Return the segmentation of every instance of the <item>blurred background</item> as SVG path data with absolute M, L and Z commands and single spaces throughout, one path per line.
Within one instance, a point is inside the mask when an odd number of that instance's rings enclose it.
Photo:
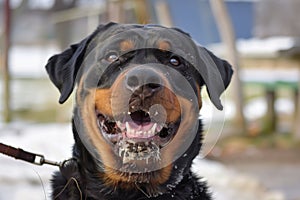
M 194 171 L 207 178 L 216 200 L 238 199 L 247 200 L 300 200 L 300 65 L 300 0 L 129 0 L 0 0 L 0 106 L 0 142 L 43 154 L 52 160 L 61 161 L 71 156 L 72 135 L 69 122 L 71 118 L 73 101 L 71 97 L 63 106 L 58 104 L 59 93 L 49 80 L 44 67 L 51 55 L 61 52 L 71 44 L 79 41 L 93 31 L 98 24 L 113 21 L 123 23 L 160 24 L 170 27 L 177 27 L 189 33 L 200 44 L 211 50 L 218 56 L 227 60 L 234 66 L 235 74 L 231 85 L 223 99 L 225 110 L 221 112 L 215 110 L 207 98 L 207 94 L 203 91 L 205 105 L 200 113 L 205 124 L 206 134 L 204 149 L 195 162 Z M 52 172 L 58 169 L 50 166 L 38 167 L 0 155 L 0 200 L 9 199 L 49 199 L 50 188 L 49 181 Z

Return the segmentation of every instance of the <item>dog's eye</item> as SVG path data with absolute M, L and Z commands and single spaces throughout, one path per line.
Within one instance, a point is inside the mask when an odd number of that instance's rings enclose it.
M 114 62 L 115 61 L 119 58 L 117 53 L 115 52 L 110 52 L 106 55 L 105 59 L 109 62 Z
M 176 56 L 172 56 L 169 61 L 171 65 L 172 64 L 174 66 L 178 66 L 182 63 L 180 63 L 180 59 Z

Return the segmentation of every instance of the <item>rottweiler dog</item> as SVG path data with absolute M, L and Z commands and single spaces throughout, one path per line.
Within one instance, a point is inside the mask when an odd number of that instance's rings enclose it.
M 64 104 L 76 86 L 76 92 L 74 99 L 75 103 L 72 122 L 75 142 L 73 149 L 73 158 L 67 161 L 61 166 L 60 171 L 55 173 L 52 180 L 52 199 L 74 200 L 83 199 L 95 200 L 104 199 L 125 199 L 129 200 L 152 199 L 162 200 L 171 199 L 196 199 L 207 200 L 212 198 L 206 183 L 190 171 L 193 160 L 199 153 L 202 143 L 202 126 L 199 112 L 202 106 L 201 89 L 205 85 L 212 103 L 221 111 L 222 107 L 220 96 L 230 82 L 233 71 L 230 65 L 193 41 L 189 34 L 177 28 L 169 28 L 157 25 L 140 25 L 110 23 L 101 25 L 88 37 L 59 54 L 52 56 L 45 67 L 51 80 L 60 92 L 59 102 Z

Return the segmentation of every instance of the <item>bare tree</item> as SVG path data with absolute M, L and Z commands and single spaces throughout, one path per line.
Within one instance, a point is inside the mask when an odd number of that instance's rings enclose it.
M 124 6 L 124 0 L 106 0 L 107 17 L 107 21 L 111 21 L 115 22 L 124 23 L 125 19 Z
M 300 141 L 300 81 L 298 81 L 298 95 L 296 103 L 297 104 L 296 107 L 297 108 L 296 113 L 296 117 L 294 123 L 294 138 L 298 141 Z M 299 73 L 299 78 L 300 76 L 300 71 Z
M 3 69 L 3 76 L 2 74 L 3 80 L 3 105 L 3 117 L 5 122 L 10 122 L 11 120 L 11 114 L 10 95 L 10 78 L 9 65 L 9 61 L 8 56 L 9 58 L 10 40 L 10 27 L 11 23 L 10 12 L 10 1 L 6 0 L 4 4 L 4 11 L 5 9 L 4 16 L 4 32 L 3 41 L 4 39 L 3 46 L 4 51 L 3 54 L 3 61 L 2 65 Z
M 233 95 L 234 101 L 236 105 L 237 111 L 235 118 L 235 123 L 243 133 L 247 133 L 246 121 L 243 112 L 243 93 L 240 79 L 239 78 L 239 58 L 235 42 L 235 34 L 230 17 L 229 16 L 226 6 L 223 0 L 210 0 L 211 5 L 212 9 L 218 28 L 220 34 L 223 42 L 225 44 L 228 54 L 228 58 L 230 62 L 233 66 L 235 73 L 233 77 L 232 85 L 233 89 Z

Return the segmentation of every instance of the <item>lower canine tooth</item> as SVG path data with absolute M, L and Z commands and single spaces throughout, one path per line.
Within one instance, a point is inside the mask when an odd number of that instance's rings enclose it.
M 134 135 L 135 137 L 136 133 L 135 130 L 130 128 L 129 124 L 127 121 L 125 124 L 127 133 L 131 135 Z
M 126 121 L 125 126 L 127 131 L 130 129 L 128 121 L 127 123 Z
M 164 125 L 158 125 L 156 129 L 157 132 L 160 132 L 162 130 L 163 126 Z
M 124 131 L 126 127 L 124 124 L 119 121 L 116 122 L 117 126 L 122 130 L 120 131 Z
M 156 127 L 157 127 L 157 123 L 156 122 L 148 132 L 148 135 L 151 136 L 155 135 Z
M 123 158 L 123 164 L 124 164 L 130 161 L 130 158 L 129 158 L 125 156 Z

